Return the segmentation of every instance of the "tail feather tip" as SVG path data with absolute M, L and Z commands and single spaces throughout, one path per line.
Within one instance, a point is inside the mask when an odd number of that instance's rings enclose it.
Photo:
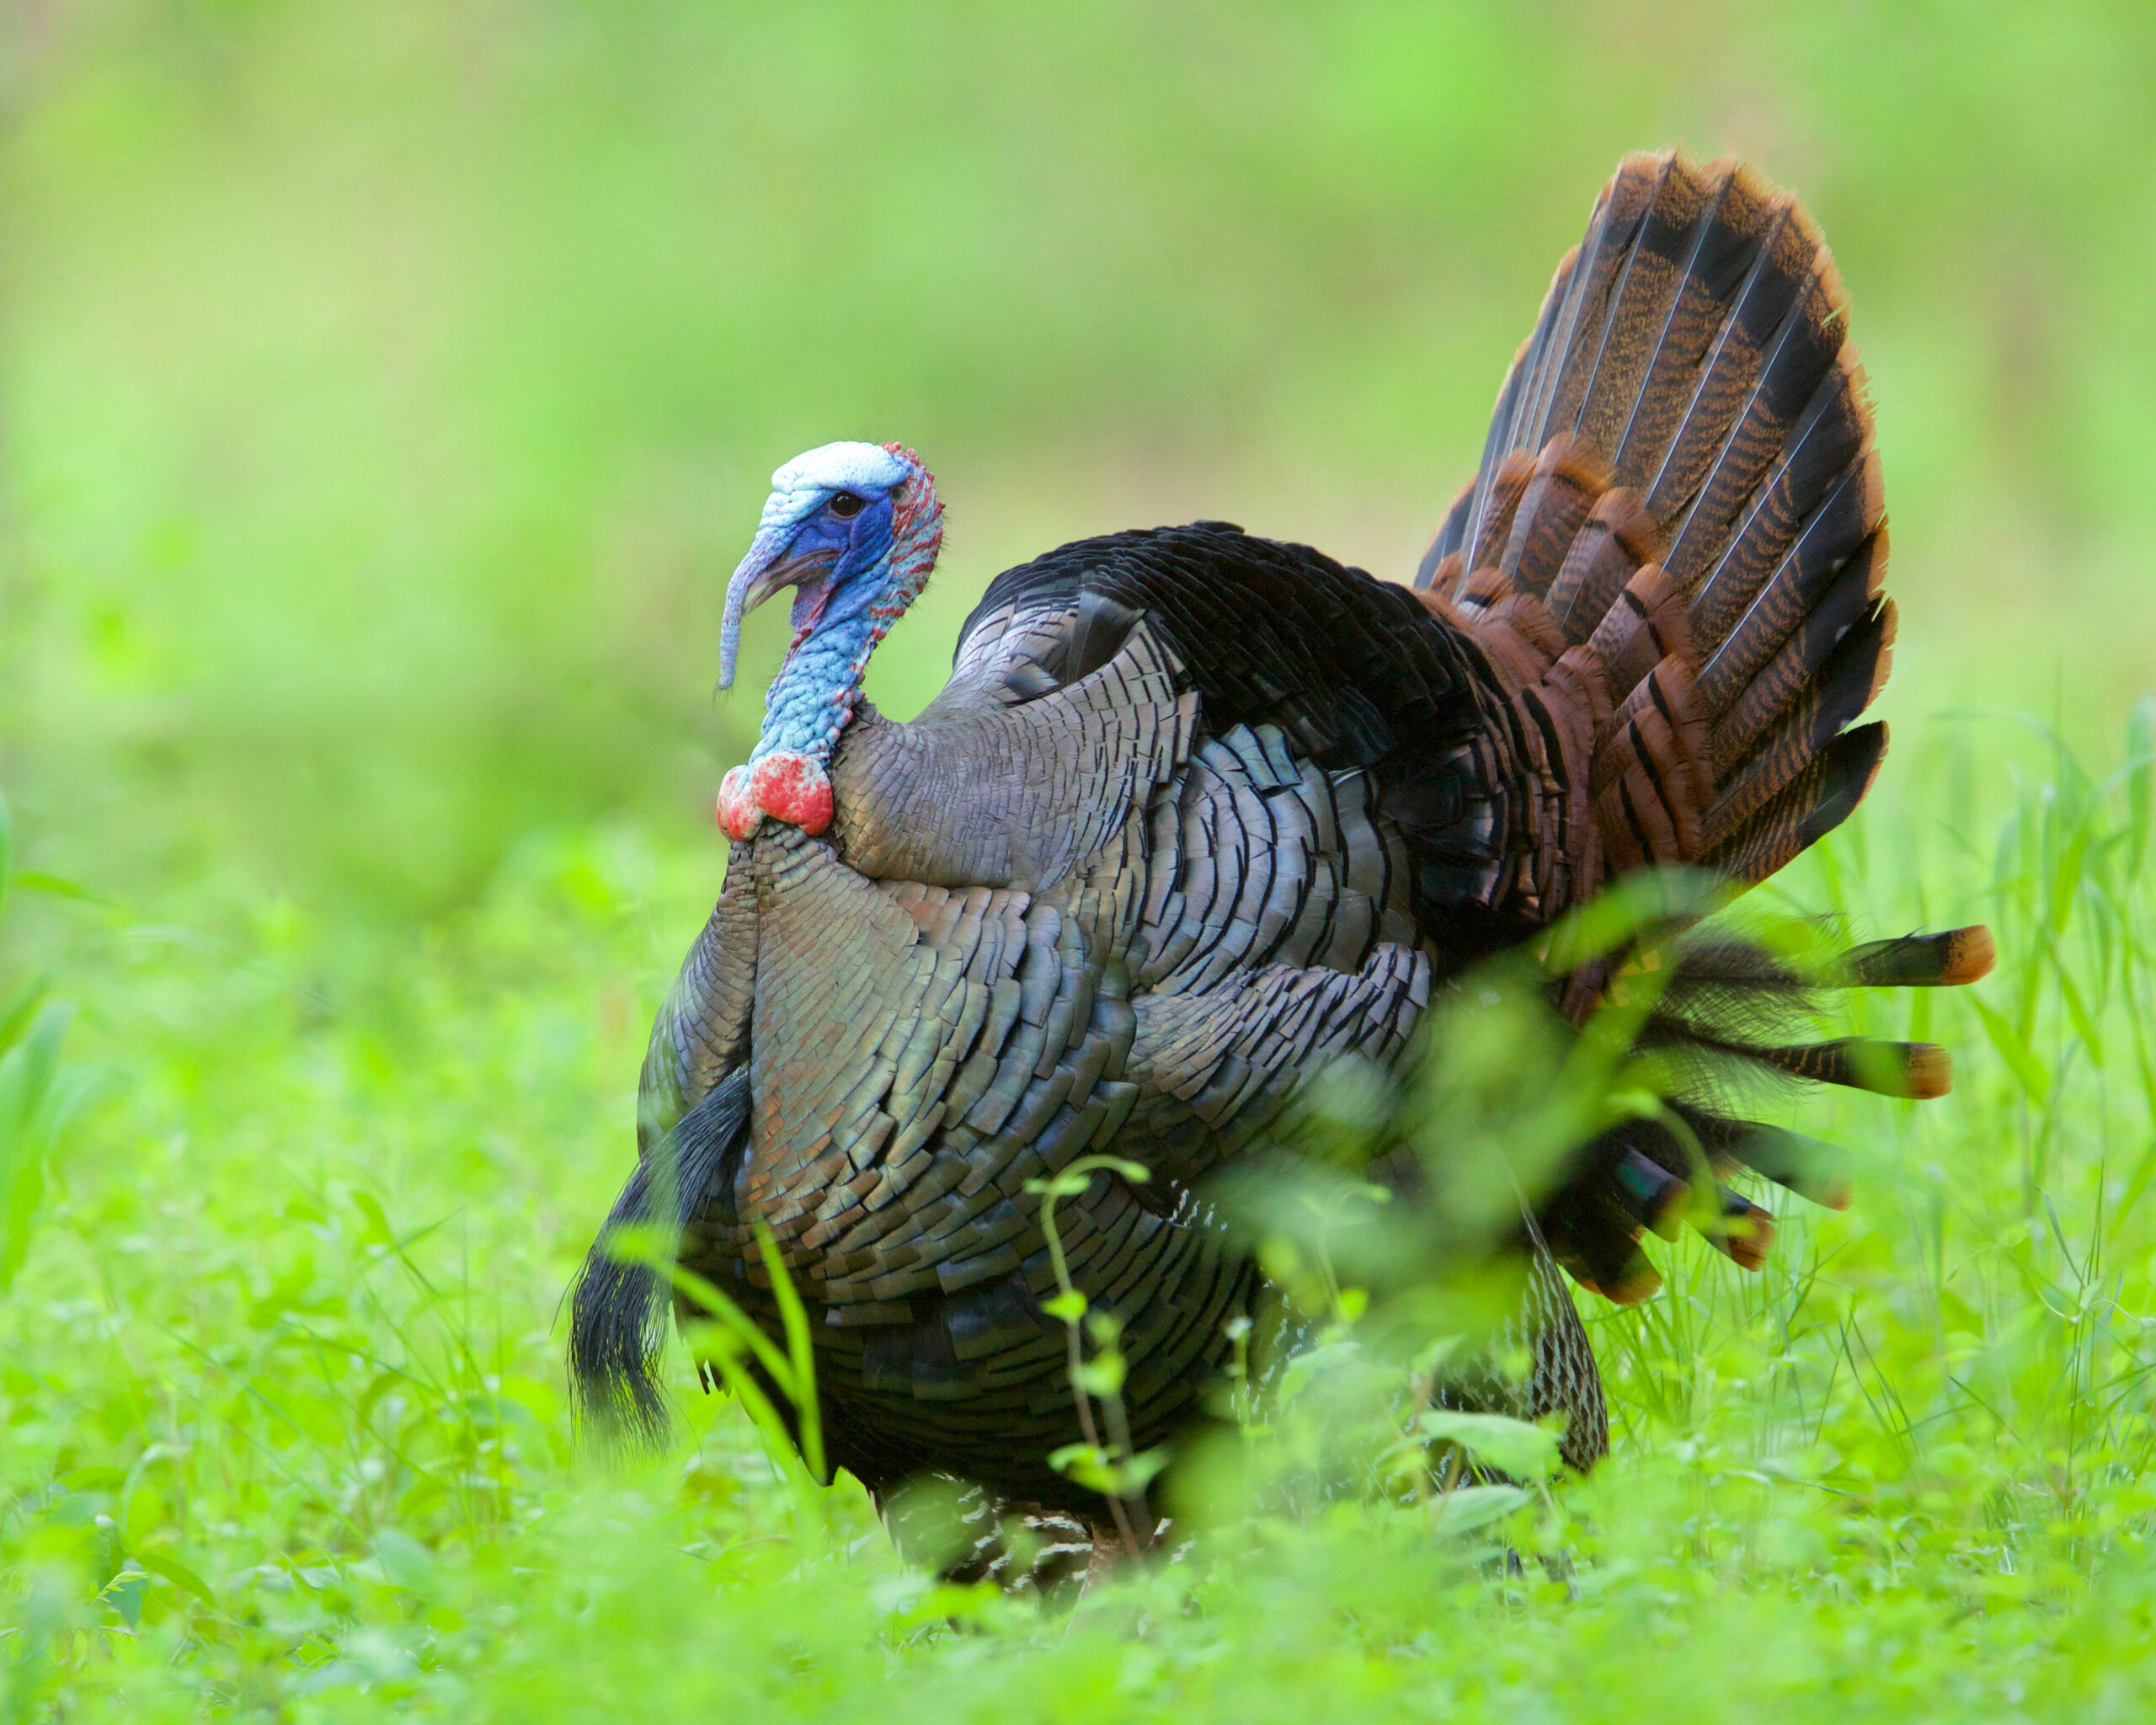
M 1952 1064 L 1950 1053 L 1935 1044 L 1908 1044 L 1902 1072 L 1907 1088 L 1903 1093 L 1913 1100 L 1932 1100 L 1946 1095 L 1951 1089 Z
M 1943 937 L 1947 948 L 1947 960 L 1941 975 L 1942 982 L 1950 985 L 1962 985 L 1977 981 L 1991 972 L 1996 964 L 1996 948 L 1988 926 L 1976 925 L 1951 931 Z

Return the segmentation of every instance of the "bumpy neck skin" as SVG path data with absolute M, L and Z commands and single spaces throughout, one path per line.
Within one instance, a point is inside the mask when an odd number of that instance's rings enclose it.
M 794 644 L 766 696 L 765 718 L 750 764 L 782 751 L 800 755 L 819 769 L 827 769 L 842 730 L 853 715 L 869 658 L 889 629 L 924 588 L 940 549 L 942 512 L 931 476 L 908 451 L 895 451 L 915 469 L 894 494 L 889 532 L 851 548 L 814 595 L 804 591 L 794 602 Z
M 776 752 L 791 750 L 826 769 L 840 734 L 851 718 L 869 657 L 882 633 L 865 611 L 822 626 L 797 627 L 793 645 L 767 692 L 764 719 L 750 763 Z

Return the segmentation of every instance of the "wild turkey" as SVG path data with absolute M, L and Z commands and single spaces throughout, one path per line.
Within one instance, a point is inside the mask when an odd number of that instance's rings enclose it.
M 1038 1202 L 1027 1184 L 1105 1148 L 1151 1170 L 1144 1185 L 1102 1174 L 1058 1214 L 1077 1284 L 1121 1319 L 1134 1442 L 1161 1442 L 1196 1416 L 1260 1274 L 1211 1217 L 1206 1182 L 1261 1144 L 1313 1075 L 1343 1055 L 1399 1062 L 1432 998 L 1629 870 L 1684 863 L 1759 882 L 1848 817 L 1880 766 L 1884 725 L 1851 726 L 1884 681 L 1894 631 L 1879 467 L 1837 270 L 1806 212 L 1746 168 L 1664 154 L 1628 157 L 1604 191 L 1503 382 L 1480 470 L 1453 505 L 1411 589 L 1214 521 L 1070 543 L 997 577 L 962 629 L 948 686 L 914 724 L 886 719 L 859 692 L 868 655 L 929 578 L 942 534 L 930 473 L 898 445 L 829 444 L 783 467 L 728 597 L 721 683 L 732 679 L 743 612 L 790 585 L 794 634 L 750 762 L 726 775 L 718 811 L 733 843 L 722 895 L 656 1023 L 643 1076 L 638 1167 L 614 1217 L 679 1219 L 680 1262 L 776 1325 L 755 1229 L 766 1227 L 813 1322 L 827 1455 L 881 1495 L 924 1471 L 973 1480 L 1004 1501 L 1094 1514 L 1102 1503 L 1049 1465 L 1078 1434 Z M 1564 1455 L 1585 1468 L 1607 1449 L 1602 1389 L 1562 1269 L 1614 1300 L 1640 1298 L 1655 1279 L 1636 1242 L 1694 1176 L 1694 1151 L 1652 1119 L 1584 1146 L 1521 1226 L 1534 1265 L 1522 1317 L 1534 1365 L 1508 1406 L 1566 1413 Z M 1945 1056 L 1923 1044 L 1764 1044 L 1732 1026 L 1799 980 L 1780 960 L 1726 941 L 1689 950 L 1645 1033 L 1696 1060 L 1919 1097 L 1945 1089 Z M 668 1305 L 658 1277 L 610 1261 L 601 1240 L 574 1298 L 571 1360 L 587 1407 L 636 1423 L 664 1419 L 653 1366 Z M 1838 1196 L 1790 1136 L 1728 1118 L 1694 1097 L 1677 1114 L 1723 1173 L 1740 1165 L 1832 1202 Z M 1976 927 L 1849 953 L 1832 980 L 1865 985 L 1965 983 L 1989 968 L 1989 937 Z M 1755 1268 L 1770 1231 L 1764 1210 L 1725 1189 L 1723 1249 Z M 1598 964 L 1552 987 L 1567 1017 L 1583 1023 L 1611 978 Z

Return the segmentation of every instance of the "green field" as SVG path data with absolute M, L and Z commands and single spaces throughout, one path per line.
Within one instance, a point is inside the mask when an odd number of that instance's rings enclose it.
M 0 978 L 0 1718 L 1197 1719 L 2140 1719 L 2156 1706 L 2156 885 L 2148 690 L 2156 681 L 2156 19 L 2126 5 L 1105 4 L 1084 8 L 484 0 L 40 0 L 0 22 L 0 773 L 14 820 Z M 951 515 L 942 573 L 876 661 L 870 693 L 903 713 L 937 686 L 958 619 L 996 569 L 1083 532 L 1212 515 L 1403 574 L 1475 457 L 1502 367 L 1619 154 L 1679 139 L 1800 187 L 1837 248 L 1877 404 L 1902 615 L 1889 764 L 1866 809 L 1762 897 L 1868 935 L 1989 921 L 2000 969 L 1961 995 L 1857 1001 L 1856 1027 L 1947 1044 L 1957 1088 L 1935 1104 L 1807 1101 L 1803 1126 L 1856 1153 L 1850 1210 L 1787 1209 L 1775 1261 L 1750 1278 L 1693 1240 L 1663 1248 L 1664 1295 L 1623 1311 L 1583 1295 L 1618 1427 L 1609 1463 L 1476 1529 L 1431 1503 L 1279 1491 L 1214 1505 L 1187 1557 L 1053 1615 L 905 1570 L 857 1487 L 810 1490 L 675 1357 L 678 1448 L 633 1468 L 580 1452 L 565 1398 L 561 1295 L 627 1168 L 644 1030 L 724 868 L 710 797 L 755 734 L 755 697 L 711 697 L 723 586 L 776 463 L 831 437 L 903 438 L 936 468 Z M 743 681 L 760 686 L 783 643 L 776 609 L 750 626 Z M 1252 1449 L 1291 1462 L 1313 1427 L 1289 1413 Z

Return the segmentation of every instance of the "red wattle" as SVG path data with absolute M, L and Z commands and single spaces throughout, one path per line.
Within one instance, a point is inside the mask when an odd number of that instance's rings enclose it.
M 762 811 L 796 826 L 812 836 L 821 834 L 830 827 L 834 810 L 832 789 L 827 775 L 812 760 L 795 751 L 781 750 L 755 763 L 750 775 L 750 794 Z
M 753 836 L 763 813 L 752 791 L 750 772 L 745 766 L 737 766 L 726 772 L 718 797 L 717 814 L 719 825 L 731 840 L 742 842 Z

